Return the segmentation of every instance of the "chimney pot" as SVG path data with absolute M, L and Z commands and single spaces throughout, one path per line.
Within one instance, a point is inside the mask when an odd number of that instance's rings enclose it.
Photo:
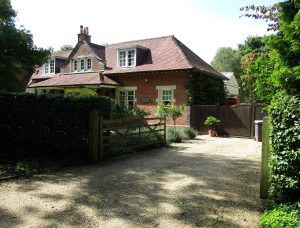
M 86 27 L 86 34 L 89 35 L 89 29 L 90 28 Z
M 80 34 L 83 34 L 83 25 L 80 25 Z

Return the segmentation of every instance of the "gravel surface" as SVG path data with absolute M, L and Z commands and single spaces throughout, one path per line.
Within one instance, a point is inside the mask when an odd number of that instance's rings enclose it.
M 173 227 L 256 227 L 258 223 L 260 214 L 263 209 L 263 203 L 259 198 L 259 177 L 261 144 L 251 139 L 235 138 L 211 138 L 207 136 L 198 136 L 195 140 L 166 147 L 131 155 L 89 166 L 72 167 L 61 171 L 42 174 L 29 178 L 8 181 L 0 183 L 0 227 Z

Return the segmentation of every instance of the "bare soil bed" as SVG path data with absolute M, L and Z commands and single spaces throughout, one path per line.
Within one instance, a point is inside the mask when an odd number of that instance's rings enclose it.
M 166 147 L 131 155 L 89 166 L 74 167 L 59 171 L 37 175 L 31 178 L 25 178 L 0 183 L 0 227 L 257 227 L 263 204 L 259 197 L 259 176 L 261 143 L 256 142 L 251 139 L 235 138 L 210 138 L 206 136 L 199 136 L 194 140 Z

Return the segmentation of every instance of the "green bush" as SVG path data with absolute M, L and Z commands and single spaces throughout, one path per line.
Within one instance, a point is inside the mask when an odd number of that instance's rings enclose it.
M 191 128 L 184 128 L 182 131 L 183 135 L 183 139 L 192 139 L 196 138 L 196 137 L 198 133 L 195 129 Z
M 182 142 L 183 137 L 181 131 L 178 129 L 171 127 L 173 128 L 168 128 L 167 131 L 167 141 L 172 143 L 173 142 L 178 143 Z
M 204 126 L 205 125 L 209 127 L 212 127 L 218 125 L 220 123 L 220 119 L 219 121 L 216 117 L 212 116 L 208 116 L 204 122 Z
M 136 106 L 132 108 L 127 108 L 126 106 L 117 103 L 112 105 L 111 117 L 114 119 L 122 118 L 130 116 L 137 116 L 146 117 L 150 115 L 150 112 L 148 112 L 141 108 L 137 107 Z
M 269 111 L 271 134 L 270 132 L 271 144 L 271 153 L 270 166 L 271 170 L 270 187 L 270 196 L 276 203 L 287 202 L 297 202 L 300 198 L 300 144 L 300 99 L 292 96 L 282 95 L 271 105 Z
M 24 93 L 0 93 L 0 105 L 1 109 L 0 116 L 0 144 L 1 146 L 0 159 L 19 159 L 31 157 L 54 158 L 59 160 L 76 161 L 80 161 L 87 155 L 88 145 L 89 123 L 89 114 L 91 110 L 98 110 L 100 114 L 106 118 L 110 117 L 110 99 L 103 97 L 80 97 L 45 95 L 40 95 Z
M 299 209 L 295 206 L 285 205 L 281 204 L 273 209 L 265 212 L 263 214 L 261 217 L 260 226 L 262 228 L 299 228 L 300 226 L 300 222 L 299 218 L 300 214 L 299 213 Z

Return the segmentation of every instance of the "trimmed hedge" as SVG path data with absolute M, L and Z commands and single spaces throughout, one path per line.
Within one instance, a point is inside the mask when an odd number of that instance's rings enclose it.
M 281 95 L 275 102 L 271 104 L 269 111 L 271 134 L 270 133 L 272 147 L 270 163 L 271 172 L 270 185 L 270 197 L 275 203 L 288 202 L 294 202 L 300 199 L 300 102 L 299 98 L 293 96 Z
M 100 114 L 106 118 L 110 117 L 111 107 L 111 103 L 109 99 L 105 97 L 76 97 L 66 96 L 40 95 L 24 93 L 0 93 L 0 105 L 1 109 L 0 116 L 0 142 L 1 148 L 0 159 L 18 159 L 26 157 L 54 158 L 69 161 L 76 161 L 87 157 L 88 145 L 89 121 L 89 114 L 91 110 L 97 109 Z

